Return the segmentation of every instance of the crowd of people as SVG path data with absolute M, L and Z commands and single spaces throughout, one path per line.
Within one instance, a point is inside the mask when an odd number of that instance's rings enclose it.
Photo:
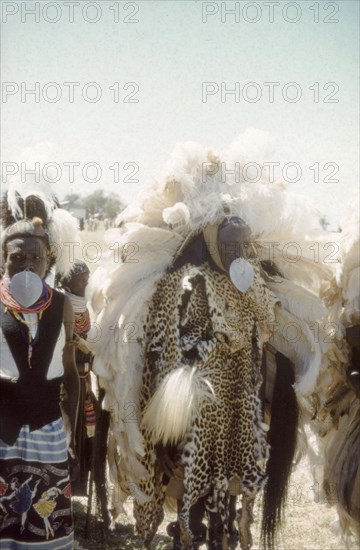
M 105 217 L 104 219 L 100 219 L 98 214 L 94 216 L 90 216 L 84 220 L 82 217 L 79 222 L 80 224 L 80 230 L 86 230 L 90 232 L 96 232 L 99 228 L 103 227 L 105 231 L 110 228 L 114 227 L 115 221 L 113 218 L 109 218 Z

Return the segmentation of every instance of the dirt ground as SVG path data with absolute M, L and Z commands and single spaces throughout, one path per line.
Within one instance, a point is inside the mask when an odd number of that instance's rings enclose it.
M 334 506 L 330 507 L 319 499 L 318 487 L 314 482 L 311 476 L 307 460 L 303 459 L 293 473 L 289 489 L 288 500 L 285 511 L 285 522 L 280 532 L 278 550 L 358 550 L 359 546 L 353 541 L 349 541 L 348 547 L 338 534 L 337 518 Z M 74 501 L 75 528 L 76 548 L 89 550 L 132 549 L 139 549 L 143 547 L 141 539 L 134 534 L 134 520 L 132 516 L 132 504 L 127 502 L 125 506 L 129 516 L 120 516 L 116 523 L 114 531 L 110 532 L 106 538 L 100 521 L 92 514 L 91 523 L 90 539 L 85 539 L 84 532 L 87 499 L 75 497 Z M 167 536 L 166 529 L 167 524 L 176 518 L 168 513 L 160 526 L 153 544 L 153 550 L 172 550 L 171 539 Z M 259 544 L 260 532 L 260 515 L 261 498 L 256 501 L 255 512 L 255 521 L 252 529 L 254 544 L 252 550 L 260 550 Z

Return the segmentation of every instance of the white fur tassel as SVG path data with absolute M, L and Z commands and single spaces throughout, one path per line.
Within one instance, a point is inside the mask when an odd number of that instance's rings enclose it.
M 157 389 L 146 408 L 143 417 L 142 424 L 151 434 L 154 443 L 161 442 L 165 445 L 168 444 L 175 444 L 182 440 L 191 427 L 192 421 L 194 416 L 197 412 L 200 402 L 205 399 L 214 400 L 215 396 L 212 386 L 206 379 L 204 379 L 196 368 L 187 365 L 179 367 L 167 375 L 163 380 Z

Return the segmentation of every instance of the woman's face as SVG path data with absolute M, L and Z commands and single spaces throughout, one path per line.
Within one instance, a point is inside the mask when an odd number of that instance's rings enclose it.
M 69 281 L 65 287 L 65 289 L 69 291 L 73 294 L 80 297 L 85 297 L 85 290 L 87 285 L 89 281 L 89 272 L 84 272 L 82 273 L 74 274 Z
M 42 239 L 28 236 L 30 237 L 18 237 L 6 242 L 6 255 L 5 270 L 11 279 L 15 274 L 25 270 L 31 271 L 36 274 L 42 279 L 46 276 L 49 265 L 49 261 L 46 244 Z

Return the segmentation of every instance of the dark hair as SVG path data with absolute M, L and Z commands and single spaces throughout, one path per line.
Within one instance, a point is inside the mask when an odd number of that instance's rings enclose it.
M 85 262 L 81 260 L 75 260 L 70 271 L 66 276 L 62 276 L 61 274 L 58 274 L 56 278 L 56 283 L 61 286 L 64 287 L 64 286 L 68 286 L 74 276 L 84 273 L 90 273 L 90 269 L 89 268 Z
M 30 220 L 36 217 L 40 218 L 46 226 L 48 216 L 44 203 L 41 198 L 35 195 L 30 195 L 24 199 L 20 195 L 19 193 L 16 193 L 16 201 L 22 213 L 23 219 L 28 219 Z M 18 221 L 14 216 L 8 204 L 8 196 L 6 191 L 3 196 L 1 202 L 0 212 L 1 222 L 4 229 L 12 225 Z

